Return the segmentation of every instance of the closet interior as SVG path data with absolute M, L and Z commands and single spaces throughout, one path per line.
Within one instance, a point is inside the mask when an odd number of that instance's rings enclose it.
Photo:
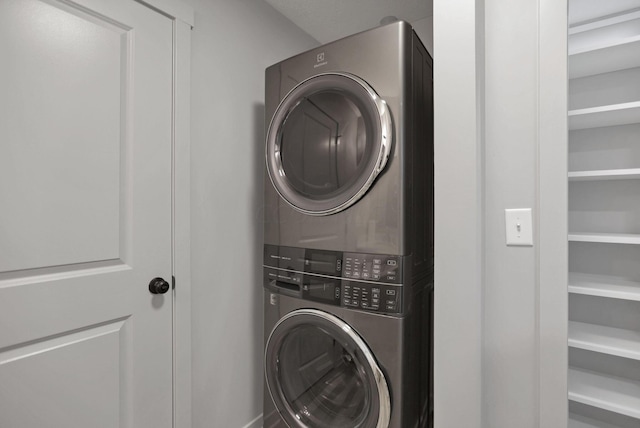
M 568 378 L 569 428 L 640 428 L 640 1 L 569 0 L 568 52 L 569 120 L 569 284 L 569 373 Z

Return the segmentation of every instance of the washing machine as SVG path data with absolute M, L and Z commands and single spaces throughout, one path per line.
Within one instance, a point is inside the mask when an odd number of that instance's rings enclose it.
M 432 418 L 433 187 L 433 97 L 432 60 L 408 22 L 398 21 L 333 42 L 275 64 L 266 70 L 265 110 L 267 122 L 264 216 L 264 427 L 317 428 L 399 428 L 430 427 Z
M 390 277 L 403 278 L 402 256 L 356 253 L 267 245 L 265 249 L 264 286 L 264 332 L 265 342 L 264 363 L 265 385 L 264 391 L 263 428 L 432 428 L 432 360 L 433 284 L 417 282 L 408 287 Z M 381 270 L 382 280 L 353 280 L 354 272 Z

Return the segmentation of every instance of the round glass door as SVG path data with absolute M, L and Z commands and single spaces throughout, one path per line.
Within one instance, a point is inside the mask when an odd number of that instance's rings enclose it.
M 347 208 L 364 195 L 387 162 L 392 142 L 392 120 L 386 104 L 366 82 L 353 75 L 337 73 L 328 73 L 315 76 L 302 82 L 287 94 L 276 110 L 268 130 L 266 152 L 267 168 L 271 181 L 278 192 L 292 207 L 304 213 L 314 215 L 326 215 L 335 213 Z
M 293 312 L 282 318 L 274 328 L 267 342 L 265 357 L 265 372 L 268 389 L 278 410 L 289 426 L 293 428 L 388 428 L 390 412 L 390 398 L 387 383 L 371 352 L 361 338 L 345 323 L 337 317 L 318 310 L 302 309 Z

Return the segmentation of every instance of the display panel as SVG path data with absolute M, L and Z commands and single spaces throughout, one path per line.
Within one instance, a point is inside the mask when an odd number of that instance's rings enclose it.
M 309 278 L 305 278 L 305 282 L 308 281 L 305 285 L 305 290 L 308 290 L 308 297 L 314 300 L 320 300 L 330 302 L 332 302 L 340 299 L 340 291 L 339 282 L 332 280 Z
M 323 274 L 327 274 L 331 275 L 336 273 L 336 269 L 339 253 L 313 252 L 307 250 L 307 257 L 306 261 L 307 263 L 308 269 L 304 269 L 308 272 L 318 273 Z

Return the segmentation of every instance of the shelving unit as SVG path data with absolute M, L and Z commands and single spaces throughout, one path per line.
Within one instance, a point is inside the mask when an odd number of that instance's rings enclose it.
M 571 54 L 570 53 L 569 78 L 577 78 L 597 74 L 601 74 L 629 68 L 640 67 L 640 37 L 634 37 L 626 40 L 600 46 L 594 49 L 593 48 Z
M 572 347 L 636 360 L 640 360 L 640 332 L 591 324 L 579 322 L 569 321 L 569 346 Z
M 631 417 L 640 419 L 640 382 L 601 374 L 587 370 L 575 368 L 571 368 L 568 375 L 569 395 L 569 399 L 578 402 Z
M 568 428 L 615 428 L 640 427 L 640 260 L 635 263 L 640 243 L 640 205 L 633 181 L 640 187 L 640 131 L 637 136 L 637 148 L 631 143 L 636 137 L 627 125 L 640 124 L 640 26 L 640 0 L 634 7 L 633 1 L 624 3 L 632 9 L 599 17 L 595 15 L 583 23 L 575 23 L 569 29 L 569 96 L 571 108 L 568 112 L 570 139 L 570 155 L 576 153 L 569 175 L 569 249 L 570 255 L 568 284 L 569 298 L 569 359 L 568 398 L 574 407 L 568 421 Z M 603 5 L 595 1 L 569 0 L 570 9 L 576 7 L 598 9 Z M 624 151 L 607 148 L 611 140 L 627 141 Z M 606 128 L 606 134 L 601 133 L 599 128 Z M 607 233 L 612 230 L 620 233 Z
M 640 234 L 609 233 L 570 233 L 568 237 L 570 242 L 581 242 L 604 243 L 617 244 L 640 245 Z
M 632 10 L 625 13 L 616 14 L 571 27 L 568 32 L 571 41 L 569 47 L 569 63 L 568 78 L 572 79 L 626 69 L 640 67 L 640 34 L 638 34 L 638 22 L 640 22 L 640 10 Z
M 626 279 L 611 276 L 587 274 L 570 272 L 569 277 L 568 289 L 569 293 L 616 299 L 620 299 L 634 301 L 640 301 L 640 282 L 631 281 Z
M 568 111 L 569 121 L 569 130 L 589 129 L 593 128 L 622 125 L 636 123 L 640 122 L 640 102 L 629 102 L 624 103 L 572 110 Z
M 640 179 L 640 168 L 635 168 L 631 169 L 616 169 L 604 170 L 582 171 L 569 172 L 568 176 L 570 181 L 592 181 L 615 180 L 619 180 Z
M 587 418 L 584 418 L 574 414 L 569 414 L 569 419 L 568 428 L 619 428 L 614 425 L 602 422 Z

